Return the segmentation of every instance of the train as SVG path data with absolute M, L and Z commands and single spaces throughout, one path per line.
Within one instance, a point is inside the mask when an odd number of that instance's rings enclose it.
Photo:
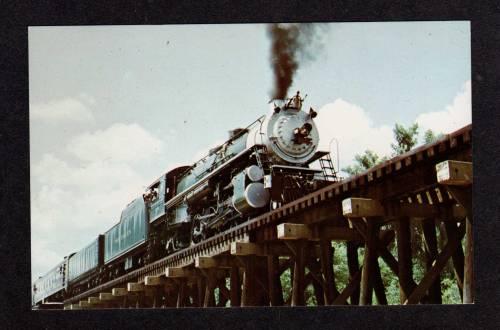
M 32 288 L 32 306 L 41 306 L 53 302 L 59 302 L 190 246 L 261 214 L 276 208 L 338 180 L 329 152 L 319 150 L 319 133 L 313 119 L 318 115 L 312 107 L 307 111 L 302 110 L 303 99 L 298 91 L 293 97 L 283 100 L 275 100 L 268 113 L 245 128 L 238 128 L 230 131 L 227 141 L 209 150 L 206 156 L 190 165 L 177 167 L 166 172 L 148 186 L 144 193 L 129 203 L 121 213 L 119 222 L 107 231 L 99 235 L 84 248 L 68 255 L 55 267 L 34 282 Z M 310 166 L 315 161 L 321 165 L 316 168 Z

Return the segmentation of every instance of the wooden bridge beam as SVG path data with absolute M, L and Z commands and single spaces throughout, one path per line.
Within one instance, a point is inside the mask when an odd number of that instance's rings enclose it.
M 411 293 L 414 287 L 414 284 L 412 268 L 411 240 L 410 221 L 408 217 L 401 217 L 397 223 L 396 235 L 397 239 L 398 263 L 398 268 L 400 292 L 400 298 L 401 304 L 405 302 Z
M 454 252 L 453 251 L 452 257 L 454 272 L 461 298 L 463 302 L 463 292 L 464 270 L 464 253 L 461 244 L 459 244 Z M 457 235 L 460 242 L 465 234 L 465 230 L 463 230 L 463 226 L 457 227 L 457 223 L 453 223 L 445 222 L 444 225 L 446 229 L 446 236 L 453 235 Z
M 217 304 L 217 307 L 225 307 L 227 303 L 230 299 L 230 290 L 227 288 L 226 283 L 226 277 L 224 277 L 218 279 L 216 286 L 219 292 L 219 300 Z
M 256 255 L 248 255 L 245 257 L 239 257 L 242 262 L 244 266 L 243 281 L 243 286 L 241 296 L 241 306 L 258 306 L 258 297 L 257 290 L 258 292 L 257 281 L 257 274 Z
M 238 262 L 232 255 L 220 255 L 218 256 L 210 256 L 212 257 L 204 256 L 199 256 L 195 257 L 194 266 L 199 269 L 218 268 L 225 268 L 229 269 L 240 264 Z
M 145 287 L 143 283 L 132 282 L 128 282 L 127 285 L 127 291 L 130 292 L 143 292 L 145 289 Z
M 279 256 L 267 256 L 268 285 L 269 289 L 269 294 L 270 302 L 271 306 L 282 306 L 284 302 L 283 299 L 282 288 L 280 279 L 279 266 Z
M 304 295 L 304 291 L 307 286 L 304 282 L 305 278 L 305 267 L 309 267 L 309 273 L 314 289 L 318 304 L 332 303 L 338 293 L 335 286 L 332 263 L 331 264 L 332 252 L 330 240 L 323 239 L 319 238 L 327 236 L 318 234 L 324 231 L 316 226 L 312 228 L 304 224 L 284 223 L 277 226 L 277 238 L 284 241 L 288 245 L 294 256 L 294 260 L 292 282 L 292 293 L 291 306 L 298 306 L 305 305 Z M 320 259 L 322 266 L 317 265 L 315 260 L 306 260 L 313 256 L 310 252 L 308 240 L 319 241 L 321 245 L 320 248 Z M 348 238 L 360 239 L 360 235 L 351 229 L 343 227 L 328 227 L 331 229 L 330 234 L 335 234 L 341 232 L 344 239 L 347 232 L 352 236 Z M 322 276 L 321 267 L 326 271 L 326 277 Z
M 305 267 L 306 249 L 306 242 L 302 240 L 297 241 L 288 243 L 294 246 L 296 253 L 294 260 L 294 268 L 292 282 L 292 295 L 291 306 L 301 306 L 305 305 L 304 292 L 305 289 L 304 284 Z
M 347 249 L 346 254 L 349 273 L 349 285 L 353 286 L 349 292 L 350 300 L 351 305 L 359 305 L 360 289 L 360 283 L 361 273 L 359 265 L 358 254 L 358 244 L 355 242 L 347 242 Z M 346 297 L 344 300 L 340 298 L 340 301 L 345 302 Z M 341 292 L 341 296 L 344 293 L 345 289 Z M 338 304 L 338 298 L 335 300 Z
M 232 242 L 230 247 L 230 251 L 231 255 L 238 256 L 259 255 L 263 253 L 262 249 L 259 245 L 255 243 L 243 242 Z
M 358 271 L 349 277 L 349 282 L 347 285 L 332 303 L 334 305 L 344 305 L 347 303 L 347 299 L 351 296 L 351 305 L 358 305 L 359 296 L 359 292 L 360 282 L 362 271 L 362 267 Z
M 360 305 L 368 305 L 372 304 L 372 298 L 373 282 L 375 269 L 375 263 L 379 261 L 377 261 L 377 255 L 376 251 L 378 235 L 379 225 L 374 221 L 367 221 L 366 226 L 366 236 L 364 256 L 363 263 L 363 268 L 361 276 L 360 291 Z
M 99 306 L 104 306 L 104 303 L 100 301 L 99 297 L 92 296 L 87 298 L 88 304 L 89 307 L 94 308 L 95 308 Z
M 242 281 L 241 306 L 257 306 L 263 304 L 264 298 L 262 298 L 268 294 L 267 271 L 267 265 L 261 264 L 264 260 L 261 256 L 265 256 L 268 254 L 264 252 L 264 247 L 257 243 L 241 242 L 232 242 L 231 244 L 230 251 L 231 255 L 235 256 L 244 270 Z
M 167 282 L 166 277 L 162 276 L 145 276 L 144 281 L 144 285 L 147 286 L 159 286 L 163 285 Z
M 323 292 L 324 296 L 323 299 L 325 305 L 331 305 L 335 299 L 339 294 L 336 288 L 333 264 L 334 250 L 331 244 L 331 240 L 321 240 L 320 243 L 321 254 L 320 258 L 321 266 L 322 280 Z
M 199 307 L 203 307 L 205 299 L 206 285 L 206 281 L 205 277 L 200 276 L 196 278 L 197 298 L 197 306 Z
M 107 292 L 101 292 L 99 295 L 99 299 L 102 301 L 112 301 L 116 299 L 116 297 L 111 294 L 113 293 Z
M 195 277 L 200 274 L 198 274 L 195 269 L 189 268 L 190 266 L 186 267 L 166 267 L 165 272 L 165 276 L 167 279 L 170 278 L 194 277 Z
M 411 218 L 420 219 L 439 217 L 445 213 L 451 208 L 451 212 L 454 218 L 466 217 L 467 213 L 467 209 L 460 205 L 449 205 L 410 203 L 407 202 L 391 201 L 383 203 L 374 199 L 353 197 L 342 200 L 344 217 L 352 218 L 382 216 L 387 220 L 396 220 L 401 217 L 406 216 Z
M 127 285 L 128 296 L 127 297 L 134 301 L 135 301 L 135 307 L 138 308 L 143 307 L 144 301 L 144 295 L 145 287 L 143 283 L 132 282 L 128 282 Z
M 377 252 L 383 259 L 396 276 L 398 275 L 398 262 L 391 253 L 387 250 L 387 246 L 394 238 L 394 230 L 379 230 L 379 238 L 377 241 Z M 366 241 L 366 224 L 362 221 L 350 221 L 350 223 L 360 234 L 363 238 L 364 241 Z M 354 241 L 353 244 L 357 244 Z
M 127 289 L 125 288 L 113 288 L 112 291 L 112 295 L 116 297 L 120 297 L 128 295 L 127 294 Z
M 230 299 L 231 307 L 236 307 L 241 305 L 241 289 L 240 270 L 238 266 L 234 266 L 231 268 L 230 277 Z
M 88 300 L 80 300 L 79 305 L 82 309 L 90 308 L 90 304 L 89 304 Z
M 373 277 L 373 288 L 379 305 L 386 305 L 388 304 L 385 291 L 385 287 L 382 278 L 379 264 L 378 259 L 374 262 Z
M 426 273 L 430 271 L 434 262 L 437 258 L 438 254 L 437 241 L 436 228 L 435 224 L 434 219 L 425 219 L 422 223 L 422 230 L 424 238 L 425 247 L 426 255 L 426 263 L 425 267 Z M 442 304 L 442 297 L 440 281 L 440 277 L 438 274 L 436 279 L 429 289 L 428 300 L 429 303 L 438 304 Z
M 321 228 L 304 224 L 290 223 L 283 223 L 276 226 L 277 234 L 277 238 L 280 240 L 296 240 L 301 239 L 317 241 L 323 240 L 348 241 L 361 241 L 362 239 L 358 232 L 347 227 L 331 226 L 321 226 Z
M 163 297 L 164 286 L 166 286 L 168 282 L 166 277 L 162 276 L 145 276 L 144 281 L 144 285 L 146 289 L 151 289 L 153 294 L 152 301 L 152 307 L 154 308 L 161 307 L 161 304 Z
M 111 292 L 102 292 L 100 293 L 99 294 L 99 300 L 101 301 L 102 305 L 108 308 L 113 307 L 117 307 L 117 301 L 121 299 L 120 298 L 113 296 Z
M 384 207 L 379 201 L 366 198 L 349 198 L 342 201 L 343 215 L 350 218 L 366 218 L 368 223 L 371 221 L 367 219 L 376 219 L 381 216 L 388 217 L 393 217 L 397 215 L 397 235 L 398 261 L 388 252 L 384 244 L 377 243 L 377 252 L 386 262 L 392 270 L 396 272 L 399 279 L 400 287 L 401 302 L 405 301 L 408 295 L 416 285 L 413 279 L 412 273 L 411 246 L 411 236 L 409 222 L 409 217 L 405 215 L 405 210 L 400 207 Z M 351 221 L 356 227 L 365 226 L 360 222 Z M 421 208 L 423 204 L 409 204 L 416 209 Z M 392 213 L 387 212 L 392 209 Z M 365 236 L 365 240 L 369 239 Z M 364 231 L 360 230 L 361 234 Z
M 321 263 L 321 260 L 318 260 L 310 255 L 310 253 L 306 253 L 306 266 L 309 271 L 306 276 L 307 280 L 305 284 L 305 288 L 307 288 L 309 284 L 312 284 L 316 301 L 318 306 L 326 305 L 325 297 L 325 293 L 324 289 L 326 284 L 324 280 Z M 334 287 L 334 296 L 338 295 L 338 291 Z M 307 251 L 311 249 L 306 247 Z M 333 267 L 332 272 L 333 274 Z
M 176 306 L 178 308 L 185 307 L 186 303 L 187 293 L 187 279 L 182 277 L 180 278 L 176 278 L 175 281 L 176 281 L 178 286 L 178 290 Z
M 466 224 L 466 233 L 465 235 L 466 239 L 464 267 L 464 272 L 463 295 L 463 302 L 468 304 L 474 302 L 474 272 L 473 268 L 474 260 L 473 233 L 472 226 L 472 222 L 467 219 Z
M 116 287 L 118 288 L 113 288 L 111 292 L 114 297 L 117 297 L 118 301 L 120 301 L 120 307 L 127 307 L 125 306 L 127 303 L 127 293 L 128 295 L 127 288 Z
M 446 186 L 449 192 L 457 202 L 465 208 L 467 212 L 465 235 L 466 239 L 465 243 L 466 247 L 464 262 L 463 293 L 463 303 L 473 303 L 474 299 L 474 283 L 473 265 L 474 261 L 473 256 L 473 234 L 472 225 L 473 221 L 472 206 L 472 185 L 473 181 L 472 170 L 472 163 L 449 160 L 436 165 L 437 182 Z
M 203 297 L 203 307 L 216 307 L 215 293 L 215 289 L 218 288 L 219 290 L 219 302 L 217 306 L 219 306 L 223 300 L 223 302 L 225 307 L 225 303 L 229 298 L 229 291 L 225 285 L 227 274 L 227 269 L 220 269 L 216 267 L 206 267 L 209 265 L 217 266 L 217 263 L 211 263 L 211 261 L 204 263 L 202 258 L 200 263 L 197 264 L 201 266 L 200 271 L 201 275 L 203 276 L 205 281 Z M 235 264 L 235 261 L 230 263 Z M 211 260 L 210 258 L 205 260 Z
M 453 234 L 448 236 L 448 241 L 446 245 L 433 264 L 431 268 L 424 276 L 418 285 L 411 293 L 408 297 L 404 304 L 415 304 L 419 302 L 425 295 L 427 291 L 437 278 L 448 261 L 451 257 L 460 242 L 457 235 Z

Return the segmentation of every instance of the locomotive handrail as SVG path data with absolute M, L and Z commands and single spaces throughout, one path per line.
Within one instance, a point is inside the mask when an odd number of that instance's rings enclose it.
M 221 144 L 218 146 L 214 148 L 216 148 L 220 149 L 224 144 L 226 144 L 231 141 L 234 140 L 244 134 L 245 130 L 247 131 L 252 127 L 258 122 L 262 123 L 262 121 L 261 120 L 265 118 L 265 115 L 263 115 L 256 120 L 243 129 L 243 131 L 235 136 L 234 136 L 229 139 L 225 141 Z M 211 154 L 210 151 L 208 154 L 198 160 L 190 166 L 189 165 L 189 169 L 186 170 L 186 172 L 197 164 L 206 160 Z

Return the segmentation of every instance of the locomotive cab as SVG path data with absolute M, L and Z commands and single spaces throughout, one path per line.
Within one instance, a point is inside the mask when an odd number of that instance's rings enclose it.
M 157 220 L 161 217 L 165 215 L 165 208 L 164 204 L 166 191 L 166 181 L 165 176 L 162 176 L 151 185 L 148 187 L 147 191 L 143 196 L 144 201 L 147 203 L 149 211 L 149 221 L 153 222 Z

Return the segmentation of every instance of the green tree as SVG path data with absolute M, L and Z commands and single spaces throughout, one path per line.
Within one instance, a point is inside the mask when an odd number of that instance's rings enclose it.
M 396 143 L 391 144 L 391 148 L 392 148 L 394 152 L 394 156 L 402 154 L 410 150 L 417 144 L 418 140 L 417 141 L 418 135 L 418 122 L 406 128 L 402 125 L 396 123 L 393 130 L 394 136 Z
M 342 169 L 342 170 L 350 175 L 356 175 L 386 160 L 386 157 L 380 158 L 376 153 L 371 150 L 365 150 L 364 154 L 355 154 L 355 164 L 346 167 Z
M 443 137 L 443 134 L 439 133 L 437 134 L 433 131 L 430 129 L 429 129 L 425 131 L 424 135 L 424 139 L 423 143 L 426 144 L 432 143 L 433 142 Z

